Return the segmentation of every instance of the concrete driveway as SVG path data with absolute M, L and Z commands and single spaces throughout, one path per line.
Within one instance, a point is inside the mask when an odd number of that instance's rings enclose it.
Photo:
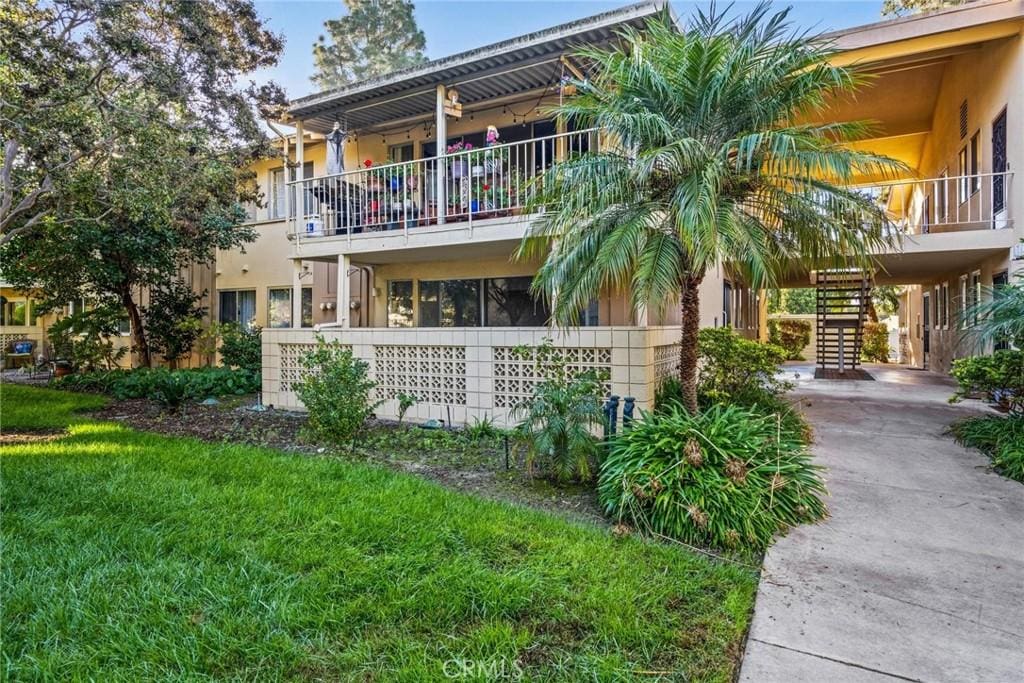
M 883 681 L 1024 682 L 1024 486 L 989 471 L 984 455 L 957 446 L 942 430 L 955 419 L 985 409 L 980 404 L 949 406 L 946 401 L 953 389 L 948 379 L 917 370 L 868 366 L 876 381 L 818 381 L 810 367 L 787 367 L 802 374 L 796 391 L 815 430 L 814 454 L 827 469 L 831 517 L 821 524 L 799 528 L 777 542 L 767 553 L 740 681 Z

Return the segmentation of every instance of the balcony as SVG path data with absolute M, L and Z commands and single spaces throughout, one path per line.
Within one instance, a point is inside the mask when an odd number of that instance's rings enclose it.
M 1012 228 L 1012 221 L 1008 211 L 1008 202 L 1012 189 L 1012 173 L 1005 172 L 894 181 L 856 187 L 871 196 L 886 213 L 895 231 L 902 235 L 917 235 Z
M 458 149 L 442 156 L 366 167 L 328 176 L 289 182 L 294 199 L 292 206 L 301 208 L 290 217 L 291 231 L 297 241 L 306 242 L 334 238 L 357 240 L 372 237 L 397 236 L 452 227 L 471 227 L 475 222 L 502 223 L 521 215 L 529 204 L 534 179 L 559 161 L 597 148 L 598 136 L 596 130 L 583 130 L 480 148 Z

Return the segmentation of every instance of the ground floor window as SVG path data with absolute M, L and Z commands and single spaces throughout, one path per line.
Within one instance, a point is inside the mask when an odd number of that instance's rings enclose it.
M 591 299 L 586 308 L 581 311 L 578 324 L 582 327 L 593 326 L 599 326 L 599 301 L 596 299 Z
M 1000 296 L 1000 289 L 1009 284 L 1009 276 L 1007 270 L 993 275 L 992 284 L 992 296 L 996 297 Z M 1004 350 L 1009 349 L 1009 340 L 1004 338 L 994 342 L 994 350 Z
M 949 282 L 943 282 L 941 288 L 941 300 L 940 313 L 942 317 L 941 322 L 942 329 L 949 329 Z
M 413 280 L 408 280 L 388 281 L 387 316 L 387 327 L 413 327 L 414 322 L 413 299 Z
M 20 299 L 10 300 L 0 296 L 0 325 L 17 326 L 23 326 L 27 324 L 29 306 L 27 299 Z
M 288 328 L 292 326 L 292 288 L 270 288 L 268 292 L 268 317 L 267 326 L 271 328 Z M 301 291 L 302 320 L 301 327 L 313 327 L 312 314 L 312 287 L 303 287 Z
M 732 318 L 733 290 L 732 284 L 728 281 L 723 281 L 723 301 L 722 305 L 723 321 L 723 326 L 727 327 L 732 324 Z
M 532 277 L 522 277 L 498 278 L 485 280 L 486 294 L 486 325 L 491 326 L 513 326 L 536 327 L 546 325 L 550 315 L 546 301 L 535 299 L 530 291 Z
M 436 280 L 388 280 L 387 291 L 387 327 L 472 327 L 487 326 L 494 327 L 536 327 L 546 325 L 550 316 L 549 306 L 542 298 L 535 298 L 530 291 L 531 276 Z M 597 301 L 580 316 L 587 321 L 580 324 L 597 324 Z
M 980 271 L 973 271 L 971 275 L 970 309 L 971 325 L 976 326 L 979 321 L 979 313 L 977 308 L 981 301 L 982 294 L 981 275 Z
M 219 296 L 219 322 L 224 323 L 235 323 L 247 327 L 255 325 L 256 309 L 256 290 L 232 290 L 230 291 L 220 291 Z
M 968 311 L 969 301 L 968 276 L 965 274 L 960 276 L 959 281 L 959 326 L 962 329 L 966 329 L 968 325 Z
M 419 327 L 476 327 L 481 325 L 481 281 L 476 279 L 458 279 L 460 280 L 419 281 Z

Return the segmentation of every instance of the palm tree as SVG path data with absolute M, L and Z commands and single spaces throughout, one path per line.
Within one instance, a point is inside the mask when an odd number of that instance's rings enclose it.
M 980 350 L 987 344 L 1011 343 L 1018 348 L 1024 348 L 1024 272 L 1015 276 L 1015 282 L 1002 285 L 983 287 L 978 302 L 967 307 L 961 325 L 965 330 L 963 337 L 973 339 Z
M 582 127 L 596 127 L 610 146 L 565 160 L 546 172 L 535 185 L 534 205 L 546 209 L 530 229 L 517 254 L 519 258 L 544 260 L 534 280 L 534 293 L 549 298 L 555 323 L 573 325 L 588 302 L 601 291 L 631 291 L 634 306 L 661 312 L 669 302 L 679 301 L 682 316 L 679 372 L 687 408 L 696 410 L 699 309 L 699 286 L 708 270 L 725 261 L 753 287 L 772 286 L 787 269 L 798 265 L 831 266 L 868 265 L 871 251 L 887 244 L 884 214 L 874 197 L 845 187 L 853 177 L 887 177 L 903 167 L 890 159 L 850 149 L 846 143 L 866 137 L 870 127 L 864 122 L 814 123 L 808 121 L 834 97 L 852 93 L 865 79 L 845 68 L 829 65 L 830 47 L 819 40 L 790 30 L 786 10 L 770 15 L 764 3 L 743 19 L 727 20 L 718 15 L 699 13 L 685 30 L 679 30 L 666 16 L 653 21 L 643 30 L 624 30 L 618 47 L 608 50 L 593 47 L 580 50 L 576 59 L 591 66 L 589 79 L 574 81 L 579 95 L 551 109 L 552 113 Z

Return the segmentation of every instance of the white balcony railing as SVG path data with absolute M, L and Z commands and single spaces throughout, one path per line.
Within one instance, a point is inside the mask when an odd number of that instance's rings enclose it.
M 531 181 L 555 162 L 597 147 L 596 130 L 586 130 L 455 152 L 443 156 L 375 166 L 290 183 L 298 212 L 292 212 L 293 229 L 299 239 L 398 230 L 408 230 L 519 214 L 528 203 Z
M 856 187 L 861 191 L 870 194 L 886 212 L 894 227 L 903 234 L 920 234 L 1006 228 L 1012 225 L 1007 204 L 1011 195 L 1012 173 L 1006 172 L 918 179 L 899 180 Z
M 597 132 L 593 129 L 450 153 L 443 156 L 374 166 L 289 183 L 291 228 L 299 239 L 423 228 L 519 214 L 528 204 L 531 181 L 557 161 L 598 147 Z M 1004 228 L 1012 225 L 1007 206 L 1011 194 L 1012 174 L 1007 172 L 892 181 L 856 186 L 856 190 L 869 194 L 886 212 L 895 230 L 903 234 L 916 234 Z

